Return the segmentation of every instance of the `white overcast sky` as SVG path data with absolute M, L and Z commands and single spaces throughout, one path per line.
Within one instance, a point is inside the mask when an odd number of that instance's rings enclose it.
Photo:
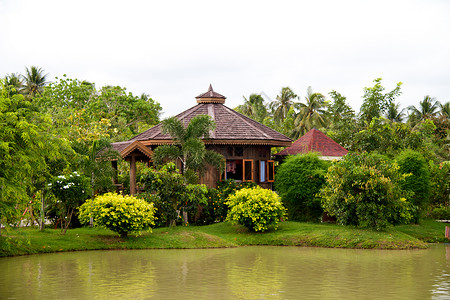
M 0 77 L 13 72 L 24 73 L 25 67 L 34 65 L 44 68 L 51 80 L 66 73 L 68 77 L 94 82 L 98 88 L 104 85 L 119 85 L 136 95 L 146 93 L 163 106 L 163 117 L 172 116 L 194 105 L 196 96 L 206 91 L 211 82 L 215 91 L 227 96 L 226 105 L 233 108 L 243 103 L 243 96 L 263 92 L 273 100 L 283 86 L 289 86 L 303 99 L 309 85 L 314 91 L 326 94 L 335 89 L 346 97 L 357 113 L 362 102 L 363 88 L 373 85 L 373 79 L 381 77 L 387 90 L 394 88 L 397 82 L 403 82 L 403 95 L 398 99 L 402 107 L 418 104 L 427 94 L 442 102 L 450 101 L 450 0 L 391 0 L 247 1 L 196 1 L 132 1 L 80 0 L 66 1 L 0 0 Z

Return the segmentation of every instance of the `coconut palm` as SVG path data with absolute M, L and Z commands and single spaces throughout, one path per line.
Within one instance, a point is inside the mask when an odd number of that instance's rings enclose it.
M 307 93 L 305 99 L 306 103 L 298 103 L 299 111 L 295 119 L 294 123 L 295 127 L 294 132 L 294 139 L 302 135 L 308 131 L 315 127 L 320 128 L 325 126 L 327 122 L 325 115 L 325 110 L 326 104 L 324 95 L 320 93 L 313 93 L 312 88 L 308 86 Z
M 17 73 L 12 73 L 5 76 L 5 87 L 7 87 L 10 94 L 16 94 L 21 92 L 23 88 L 23 82 L 21 78 L 21 75 Z
M 198 115 L 191 119 L 186 129 L 178 118 L 174 117 L 169 118 L 162 121 L 162 132 L 171 136 L 173 140 L 173 145 L 161 145 L 155 149 L 153 157 L 155 164 L 161 164 L 166 157 L 173 161 L 180 160 L 182 163 L 184 175 L 187 171 L 191 171 L 203 173 L 207 164 L 222 170 L 224 164 L 223 160 L 223 156 L 211 150 L 206 150 L 205 145 L 202 139 L 207 139 L 209 136 L 209 132 L 215 130 L 215 122 L 209 115 Z
M 24 94 L 28 96 L 29 98 L 33 98 L 34 95 L 42 93 L 43 89 L 43 88 L 47 83 L 47 78 L 46 78 L 48 74 L 44 74 L 44 70 L 41 68 L 34 66 L 29 67 L 31 68 L 26 68 L 26 75 L 21 77 L 23 77 L 24 85 Z
M 409 110 L 411 115 L 410 115 L 413 120 L 418 121 L 429 119 L 436 116 L 438 112 L 438 110 L 440 103 L 433 98 L 428 95 L 424 97 L 423 101 L 419 101 L 419 106 L 418 108 L 414 106 L 409 106 L 408 109 Z
M 291 106 L 294 105 L 293 99 L 297 98 L 297 95 L 288 87 L 283 87 L 279 95 L 276 96 L 276 100 L 274 100 L 270 105 L 271 110 L 272 108 L 274 119 L 278 122 L 282 122 L 286 117 L 288 113 Z
M 391 102 L 388 107 L 386 114 L 386 118 L 389 120 L 393 122 L 402 122 L 404 118 L 405 114 L 404 113 L 405 109 L 400 110 L 400 104 L 398 103 Z
M 438 105 L 440 106 L 439 116 L 440 115 L 441 117 L 450 118 L 450 102 L 447 102 L 443 104 Z
M 244 96 L 244 104 L 238 106 L 235 110 L 259 122 L 263 121 L 267 115 L 267 108 L 264 102 L 264 100 L 262 96 L 257 94 L 251 94 L 248 99 Z

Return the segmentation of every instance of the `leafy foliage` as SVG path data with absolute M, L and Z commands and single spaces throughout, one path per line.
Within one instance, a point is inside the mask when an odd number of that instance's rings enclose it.
M 66 232 L 71 222 L 73 214 L 76 208 L 82 204 L 89 196 L 89 179 L 74 172 L 68 176 L 62 175 L 56 177 L 50 186 L 50 190 L 57 199 L 57 205 L 61 218 L 65 224 L 64 229 L 64 233 Z
M 272 228 L 276 229 L 279 221 L 286 218 L 286 210 L 283 205 L 279 196 L 274 192 L 270 190 L 259 187 L 252 188 L 245 188 L 238 191 L 234 194 L 228 197 L 227 204 L 230 208 L 226 220 L 237 223 L 242 225 L 253 231 L 266 231 Z
M 329 163 L 321 160 L 315 152 L 303 155 L 289 156 L 286 159 L 277 169 L 275 177 L 275 187 L 282 199 L 284 204 L 288 210 L 289 220 L 302 221 L 318 221 L 323 212 L 321 205 L 320 200 L 316 195 L 320 190 L 325 182 L 325 176 Z
M 114 193 L 106 193 L 84 203 L 80 208 L 79 218 L 82 223 L 88 224 L 91 216 L 93 217 L 95 226 L 105 227 L 117 233 L 122 237 L 126 237 L 130 232 L 136 232 L 154 225 L 154 216 L 155 210 L 152 204 L 132 196 L 125 196 Z
M 437 165 L 431 162 L 429 164 L 431 177 L 430 178 L 431 185 L 430 190 L 430 203 L 433 205 L 445 205 L 450 206 L 450 161 L 446 161 L 441 163 Z
M 202 138 L 208 139 L 209 132 L 215 129 L 215 123 L 209 115 L 198 115 L 191 119 L 185 129 L 180 120 L 175 117 L 169 118 L 163 121 L 162 129 L 163 133 L 169 133 L 174 141 L 174 145 L 164 145 L 160 146 L 155 149 L 153 158 L 156 164 L 161 165 L 166 158 L 175 161 L 178 159 L 183 163 L 183 174 L 189 170 L 197 172 L 203 173 L 208 164 L 221 170 L 224 164 L 222 155 L 214 151 L 206 149 Z
M 412 194 L 408 200 L 408 201 L 419 208 L 414 215 L 415 220 L 413 221 L 417 222 L 419 218 L 419 213 L 424 210 L 429 201 L 430 193 L 430 174 L 427 163 L 421 153 L 408 149 L 401 152 L 400 154 L 396 156 L 396 161 L 399 167 L 399 173 L 407 175 L 405 179 L 401 184 L 401 186 L 404 190 L 411 191 Z
M 257 186 L 255 182 L 240 182 L 230 179 L 224 181 L 218 182 L 217 188 L 213 188 L 208 190 L 207 198 L 207 202 L 201 205 L 201 213 L 195 224 L 204 225 L 211 224 L 215 222 L 221 222 L 225 221 L 228 211 L 229 207 L 226 203 L 228 197 L 236 193 L 235 192 L 244 188 L 253 188 Z
M 328 214 L 337 218 L 338 223 L 345 225 L 351 225 L 379 230 L 385 230 L 389 225 L 406 224 L 412 219 L 412 213 L 415 208 L 407 200 L 409 194 L 401 189 L 401 185 L 404 181 L 405 175 L 400 174 L 398 164 L 380 155 L 363 153 L 361 154 L 348 154 L 341 161 L 337 162 L 330 167 L 326 176 L 326 183 L 319 195 L 322 199 L 323 208 Z

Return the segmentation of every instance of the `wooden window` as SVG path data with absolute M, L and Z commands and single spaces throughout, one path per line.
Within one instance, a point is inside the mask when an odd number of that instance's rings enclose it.
M 253 160 L 243 160 L 243 181 L 253 181 Z
M 275 166 L 274 165 L 274 161 L 272 160 L 268 160 L 267 163 L 267 181 L 270 182 L 274 182 L 274 170 Z

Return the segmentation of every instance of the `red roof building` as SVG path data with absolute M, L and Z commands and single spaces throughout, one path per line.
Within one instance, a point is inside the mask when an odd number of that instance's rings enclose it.
M 291 145 L 275 155 L 278 158 L 282 158 L 288 155 L 304 154 L 310 152 L 316 152 L 320 154 L 320 158 L 326 160 L 330 160 L 339 159 L 348 153 L 346 149 L 327 136 L 319 130 L 315 128 L 313 128 L 300 138 L 294 142 Z

